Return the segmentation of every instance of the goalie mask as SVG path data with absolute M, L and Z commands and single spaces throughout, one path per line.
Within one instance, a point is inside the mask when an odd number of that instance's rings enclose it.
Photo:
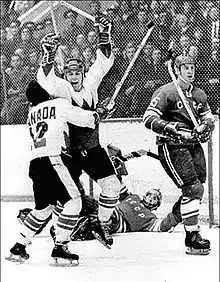
M 63 71 L 62 78 L 70 82 L 75 92 L 76 91 L 80 91 L 82 88 L 83 81 L 85 74 L 85 68 L 83 62 L 79 59 L 69 58 L 67 61 Z
M 174 66 L 177 76 L 184 82 L 188 84 L 192 83 L 194 81 L 195 77 L 195 67 L 196 61 L 195 63 L 195 58 L 189 55 L 185 54 L 183 55 L 181 55 L 176 58 Z
M 143 197 L 142 204 L 143 202 L 144 206 L 150 210 L 156 210 L 161 204 L 162 199 L 162 195 L 159 189 L 151 189 L 146 192 L 146 193 Z

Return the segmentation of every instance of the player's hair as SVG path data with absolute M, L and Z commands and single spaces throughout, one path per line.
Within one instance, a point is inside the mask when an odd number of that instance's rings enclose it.
M 43 88 L 40 85 L 36 80 L 31 80 L 26 89 L 26 96 L 28 100 L 32 105 L 33 106 L 35 106 L 42 102 L 46 101 L 50 99 L 50 96 L 48 92 Z
M 151 210 L 156 210 L 161 204 L 162 198 L 162 194 L 159 189 L 152 188 L 154 189 L 149 189 L 143 197 L 142 204 L 143 202 L 144 206 Z

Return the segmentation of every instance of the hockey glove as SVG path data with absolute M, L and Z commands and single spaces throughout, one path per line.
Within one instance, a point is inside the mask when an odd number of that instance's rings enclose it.
M 41 41 L 42 54 L 42 58 L 41 65 L 44 66 L 48 64 L 53 64 L 54 62 L 55 57 L 57 49 L 60 44 L 60 34 L 50 33 L 46 35 L 45 35 L 43 39 Z
M 214 121 L 208 118 L 207 118 L 196 128 L 195 128 L 193 132 L 193 136 L 198 139 L 201 143 L 204 143 L 210 140 L 211 136 L 215 126 L 214 125 Z
M 195 137 L 192 135 L 192 131 L 186 128 L 184 124 L 177 122 L 170 122 L 166 124 L 163 131 L 163 135 L 167 136 L 170 139 L 174 141 L 180 142 L 182 141 L 186 141 L 186 140 L 191 142 L 195 141 Z
M 106 44 L 110 43 L 111 39 L 111 33 L 112 25 L 111 21 L 108 20 L 106 16 L 102 15 L 99 15 L 95 17 L 95 21 L 94 26 L 97 27 L 98 27 L 98 45 L 99 47 Z
M 102 120 L 111 117 L 115 110 L 115 103 L 111 101 L 111 98 L 106 98 L 106 99 L 97 105 L 95 112 L 95 124 L 97 124 Z

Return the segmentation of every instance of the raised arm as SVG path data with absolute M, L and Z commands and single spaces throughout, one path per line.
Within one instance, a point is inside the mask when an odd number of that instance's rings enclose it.
M 67 100 L 71 101 L 71 85 L 66 81 L 56 75 L 54 71 L 54 60 L 56 53 L 58 47 L 60 43 L 60 36 L 55 34 L 56 33 L 51 33 L 49 34 L 48 34 L 43 38 L 41 42 L 42 54 L 42 58 L 39 69 L 37 75 L 37 80 L 40 85 L 51 95 L 55 97 L 59 97 L 69 99 Z

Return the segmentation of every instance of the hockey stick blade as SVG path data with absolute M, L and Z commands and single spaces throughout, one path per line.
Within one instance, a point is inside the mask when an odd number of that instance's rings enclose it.
M 107 244 L 107 243 L 103 241 L 100 235 L 94 231 L 92 231 L 92 233 L 95 238 L 96 239 L 104 246 L 108 249 L 111 249 L 111 246 Z

